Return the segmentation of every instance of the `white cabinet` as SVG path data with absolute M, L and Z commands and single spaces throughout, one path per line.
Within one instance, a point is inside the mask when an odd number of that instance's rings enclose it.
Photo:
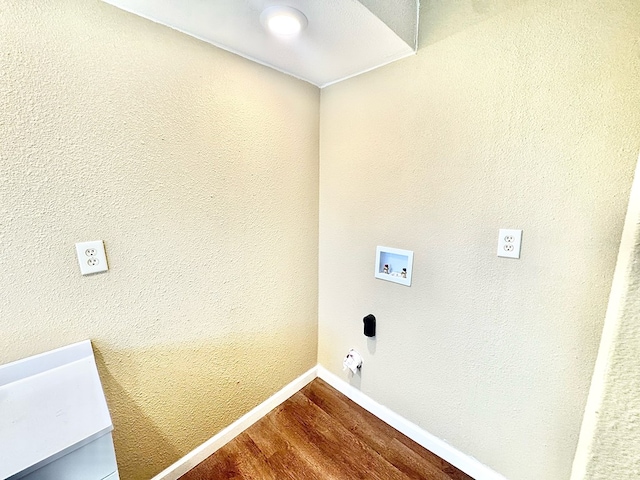
M 111 432 L 113 427 L 100 381 L 90 342 L 86 341 L 66 347 L 1 366 L 0 373 L 0 479 L 17 480 L 102 480 L 108 477 L 117 478 L 117 470 Z

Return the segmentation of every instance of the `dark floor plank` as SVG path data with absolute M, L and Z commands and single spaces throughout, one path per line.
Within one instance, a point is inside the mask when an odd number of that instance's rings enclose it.
M 301 390 L 303 394 L 331 416 L 339 421 L 342 425 L 384 457 L 410 479 L 420 480 L 426 478 L 449 480 L 453 478 L 444 469 L 452 466 L 422 447 L 390 426 L 356 404 L 321 380 L 318 379 Z M 463 476 L 454 480 L 467 480 L 472 478 L 463 474 Z M 458 471 L 453 467 L 453 471 Z
M 346 478 L 380 480 L 402 480 L 403 478 L 399 471 L 346 429 L 299 392 L 286 402 L 282 414 L 275 416 L 284 435 L 289 436 L 290 440 L 295 441 L 295 447 L 304 451 L 308 454 L 313 455 L 323 467 L 331 467 L 331 478 L 342 479 Z
M 232 480 L 243 478 L 241 474 L 239 465 L 243 454 L 240 450 L 238 440 L 240 436 L 238 436 L 233 441 L 228 443 L 204 461 L 181 477 L 181 480 L 227 479 Z
M 274 472 L 269 463 L 267 458 L 265 457 L 260 449 L 249 435 L 245 432 L 239 436 L 239 442 L 237 442 L 237 454 L 242 453 L 239 457 L 239 469 L 242 478 L 256 480 L 279 480 L 278 475 Z
M 265 417 L 264 419 L 258 422 L 251 428 L 247 432 L 266 458 L 266 462 L 273 471 L 278 472 L 282 472 L 279 478 L 295 480 L 299 479 L 316 480 L 324 480 L 323 468 L 312 463 L 310 458 L 304 456 L 291 445 L 282 435 L 276 424 Z M 272 411 L 270 415 L 276 415 L 276 411 Z
M 182 477 L 181 480 L 366 480 L 474 480 L 425 449 L 356 404 L 321 380 L 316 379 L 230 442 Z

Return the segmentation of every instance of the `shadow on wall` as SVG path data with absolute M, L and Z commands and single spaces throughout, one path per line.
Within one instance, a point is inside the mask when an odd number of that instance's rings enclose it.
M 484 21 L 514 7 L 524 4 L 528 0 L 422 0 L 420 5 L 420 23 L 418 45 L 418 50 L 428 46 Z
M 152 465 L 153 459 L 162 458 L 179 458 L 178 450 L 174 448 L 162 432 L 135 402 L 134 397 L 127 392 L 110 373 L 100 352 L 95 351 L 95 356 L 114 425 L 114 430 L 113 434 L 116 453 L 121 478 L 126 479 L 142 478 L 149 479 L 157 469 Z
M 284 335 L 271 335 L 269 339 L 256 333 L 211 341 L 133 349 L 115 349 L 99 341 L 94 343 L 95 356 L 114 425 L 114 442 L 121 477 L 126 480 L 148 480 L 218 432 L 315 364 L 315 350 L 311 347 L 303 359 L 289 355 L 293 339 Z

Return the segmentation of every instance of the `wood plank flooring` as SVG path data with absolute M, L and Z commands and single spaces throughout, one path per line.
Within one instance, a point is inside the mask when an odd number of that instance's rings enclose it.
M 319 379 L 315 380 L 183 476 L 181 480 L 245 479 L 250 480 L 345 480 L 356 479 L 379 480 L 474 480 L 377 418 Z

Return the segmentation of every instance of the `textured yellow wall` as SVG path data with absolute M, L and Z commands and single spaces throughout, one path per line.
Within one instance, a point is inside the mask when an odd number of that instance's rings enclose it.
M 115 443 L 123 480 L 148 479 L 316 363 L 319 90 L 311 86 L 95 0 L 4 0 L 0 5 L 0 342 L 0 364 L 87 338 L 92 338 L 115 427 Z M 80 277 L 73 242 L 104 238 L 111 271 L 96 276 Z
M 568 480 L 604 318 L 633 172 L 640 149 L 640 3 L 636 1 L 423 1 L 420 50 L 417 55 L 321 91 L 319 362 L 342 377 L 341 360 L 352 346 L 365 356 L 361 375 L 352 380 L 368 395 L 513 480 Z M 410 288 L 373 278 L 376 244 L 415 250 L 414 277 Z M 496 258 L 497 229 L 502 227 L 525 229 L 521 260 Z M 368 342 L 362 333 L 362 317 L 370 312 L 378 316 L 378 339 Z
M 640 478 L 640 373 L 640 274 L 640 163 L 636 171 L 617 261 L 604 328 L 573 466 L 571 480 L 635 479 Z

